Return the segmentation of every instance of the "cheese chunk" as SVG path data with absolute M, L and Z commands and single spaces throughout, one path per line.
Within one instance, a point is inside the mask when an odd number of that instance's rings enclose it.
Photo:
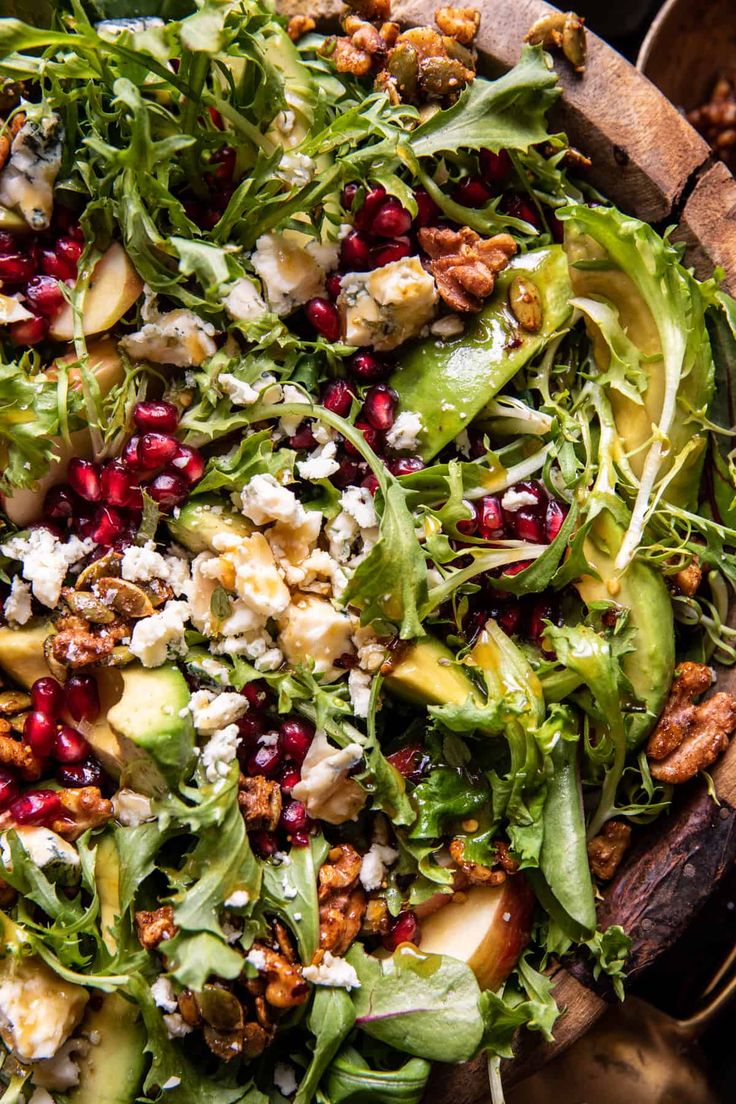
M 335 666 L 335 662 L 342 654 L 353 652 L 351 619 L 347 614 L 334 608 L 327 599 L 311 594 L 296 594 L 293 602 L 286 610 L 279 622 L 280 629 L 279 644 L 287 660 L 294 664 L 307 664 L 313 660 L 315 673 L 331 677 L 340 673 L 340 669 Z
M 7 973 L 0 982 L 0 1035 L 8 1048 L 12 1050 L 21 1061 L 31 1061 L 50 1058 L 54 1055 L 80 1022 L 88 1001 L 88 994 L 82 987 L 63 980 L 38 957 L 31 956 L 26 958 L 7 960 Z
M 433 317 L 438 295 L 433 277 L 425 271 L 416 256 L 393 262 L 371 272 L 349 273 L 344 276 L 337 304 L 341 314 L 344 340 L 348 345 L 371 346 L 378 350 L 390 350 L 416 336 Z

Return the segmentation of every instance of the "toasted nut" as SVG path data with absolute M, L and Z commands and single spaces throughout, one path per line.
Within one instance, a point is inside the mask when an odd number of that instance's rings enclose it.
M 101 577 L 94 584 L 94 592 L 107 607 L 124 616 L 136 619 L 149 616 L 155 612 L 153 604 L 143 589 L 135 583 L 120 578 L 108 577 Z
M 53 644 L 55 637 L 55 633 L 45 638 L 44 645 L 44 656 L 48 667 L 51 674 L 61 682 L 65 681 L 67 670 L 66 665 L 58 660 L 54 652 Z
M 540 18 L 530 27 L 525 37 L 525 41 L 533 45 L 542 45 L 546 47 L 552 47 L 561 48 L 566 17 L 566 13 L 556 11 Z
M 659 781 L 674 784 L 685 782 L 710 766 L 725 750 L 729 743 L 729 737 L 736 729 L 736 696 L 720 691 L 698 705 L 693 700 L 707 691 L 712 684 L 712 673 L 710 667 L 685 660 L 676 670 L 669 699 L 656 727 L 650 736 L 646 751 L 652 776 Z
M 694 556 L 690 562 L 671 577 L 673 588 L 678 593 L 688 596 L 693 596 L 698 590 L 702 580 L 703 572 L 698 557 Z
M 397 106 L 403 101 L 396 81 L 390 74 L 387 69 L 382 69 L 376 76 L 374 84 L 376 90 L 384 93 L 388 96 L 389 102 L 392 106 Z
M 28 712 L 21 712 L 13 715 L 8 718 L 8 722 L 11 730 L 22 735 L 24 731 L 25 722 Z
M 142 910 L 135 913 L 135 925 L 139 941 L 146 950 L 155 950 L 159 944 L 173 938 L 179 929 L 174 922 L 174 913 L 173 906 L 165 905 L 151 911 Z
M 119 578 L 121 574 L 122 556 L 111 549 L 101 557 L 95 560 L 84 568 L 80 573 L 76 581 L 75 588 L 79 590 L 90 589 L 97 580 L 104 577 L 112 577 Z
M 84 618 L 85 620 L 99 624 L 108 624 L 115 620 L 115 613 L 107 607 L 94 595 L 87 591 L 79 591 L 66 586 L 62 591 L 62 595 L 67 604 L 74 614 Z
M 476 8 L 443 7 L 438 9 L 435 14 L 435 22 L 444 35 L 450 36 L 464 45 L 469 45 L 473 40 L 478 30 L 480 22 L 480 11 Z
M 242 1030 L 244 1023 L 243 1007 L 235 995 L 231 992 L 218 986 L 206 984 L 202 992 L 194 994 L 195 1001 L 201 1018 L 208 1024 L 219 1032 L 236 1032 Z
M 384 22 L 380 28 L 380 34 L 387 48 L 394 47 L 400 32 L 400 24 L 393 22 Z
M 316 25 L 314 19 L 306 15 L 295 15 L 289 19 L 287 26 L 287 33 L 292 42 L 296 42 L 302 37 L 313 30 Z
M 474 73 L 466 68 L 460 61 L 447 57 L 431 57 L 421 61 L 419 67 L 419 83 L 422 90 L 426 95 L 436 97 L 443 97 L 459 91 L 467 82 L 473 79 Z
M 543 310 L 540 292 L 536 285 L 526 276 L 518 275 L 513 280 L 509 289 L 509 302 L 512 312 L 522 328 L 530 332 L 535 332 L 540 329 L 543 319 Z
M 22 691 L 16 690 L 7 690 L 0 693 L 0 715 L 7 715 L 16 714 L 22 711 L 30 709 L 32 703 L 30 695 Z
M 446 48 L 442 36 L 431 27 L 424 26 L 411 28 L 401 34 L 397 40 L 397 44 L 408 43 L 414 48 L 420 61 L 436 57 L 446 57 Z
M 134 661 L 135 657 L 128 645 L 118 645 L 113 647 L 109 654 L 100 661 L 100 666 L 119 667 L 125 666 Z
M 607 822 L 601 833 L 589 841 L 587 848 L 590 867 L 593 874 L 598 878 L 605 881 L 610 880 L 616 871 L 630 843 L 631 828 L 620 821 L 612 820 Z
M 585 68 L 587 56 L 587 44 L 584 20 L 573 12 L 567 12 L 562 37 L 562 49 L 565 56 L 572 65 L 577 73 L 582 74 Z
M 387 66 L 388 72 L 394 80 L 401 99 L 407 102 L 412 102 L 416 98 L 419 65 L 417 54 L 413 46 L 409 43 L 404 42 L 397 45 L 390 53 Z
M 361 22 L 357 28 L 351 32 L 351 37 L 353 45 L 357 48 L 364 51 L 372 56 L 379 56 L 385 54 L 386 50 L 386 45 L 378 30 L 372 24 L 365 22 Z
M 349 37 L 340 37 L 326 40 L 319 51 L 322 55 L 331 58 L 338 72 L 350 73 L 355 76 L 360 77 L 367 75 L 372 70 L 373 60 L 370 54 L 356 47 Z

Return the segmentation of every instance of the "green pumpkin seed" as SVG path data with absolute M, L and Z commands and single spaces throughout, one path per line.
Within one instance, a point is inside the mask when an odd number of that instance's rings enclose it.
M 421 62 L 419 68 L 419 84 L 425 94 L 437 97 L 444 97 L 459 91 L 466 84 L 466 70 L 462 63 L 455 59 L 447 57 L 430 57 Z
M 219 1033 L 228 1033 L 242 1031 L 244 1024 L 243 1006 L 231 991 L 207 984 L 202 992 L 195 994 L 195 1000 L 202 1019 Z
M 566 17 L 562 37 L 562 47 L 564 55 L 573 66 L 576 72 L 580 73 L 584 72 L 587 56 L 587 47 L 586 34 L 583 22 L 574 12 L 569 12 Z
M 387 67 L 390 74 L 394 79 L 401 98 L 409 103 L 416 98 L 419 67 L 418 59 L 416 51 L 410 43 L 400 43 L 392 49 L 389 56 Z
M 94 584 L 95 593 L 106 607 L 122 615 L 133 618 L 140 618 L 149 616 L 154 613 L 154 607 L 151 600 L 142 588 L 136 584 L 120 578 L 110 577 L 101 577 Z
M 513 279 L 509 289 L 509 304 L 514 316 L 522 327 L 529 332 L 535 332 L 540 329 L 543 319 L 543 310 L 541 296 L 538 288 L 527 276 L 519 275 Z
M 0 715 L 5 716 L 15 714 L 31 708 L 31 697 L 27 693 L 17 690 L 7 690 L 0 693 Z
M 63 595 L 66 602 L 72 612 L 90 622 L 101 624 L 108 624 L 115 620 L 115 614 L 92 594 L 86 591 L 77 591 L 70 588 L 65 588 Z
M 122 556 L 111 549 L 104 555 L 91 563 L 80 572 L 75 585 L 76 590 L 83 590 L 90 589 L 97 580 L 104 577 L 120 577 L 121 571 Z

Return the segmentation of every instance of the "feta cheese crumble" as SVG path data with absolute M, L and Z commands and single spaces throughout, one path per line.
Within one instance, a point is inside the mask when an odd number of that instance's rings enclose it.
M 413 451 L 417 448 L 419 435 L 425 428 L 421 417 L 418 413 L 410 411 L 403 411 L 397 417 L 393 425 L 386 435 L 386 444 L 395 451 Z
M 337 303 L 342 318 L 343 336 L 347 344 L 359 346 L 372 346 L 377 350 L 390 350 L 417 335 L 433 316 L 438 296 L 434 278 L 424 270 L 418 257 L 407 257 L 369 272 L 347 273 L 343 278 Z
M 325 598 L 311 594 L 297 594 L 278 620 L 279 632 L 278 642 L 288 661 L 294 664 L 306 664 L 313 660 L 313 672 L 333 678 L 341 672 L 334 662 L 346 653 L 352 653 L 352 621 L 345 612 L 338 610 Z M 314 561 L 315 552 L 305 565 Z
M 274 1084 L 284 1096 L 291 1096 L 296 1090 L 298 1083 L 293 1066 L 287 1063 L 281 1062 L 277 1062 L 274 1069 L 273 1078 Z
M 318 965 L 312 965 L 304 967 L 302 972 L 305 979 L 316 985 L 334 988 L 343 988 L 349 991 L 361 987 L 355 968 L 343 958 L 333 956 L 330 951 L 326 951 L 322 960 Z
M 256 525 L 266 525 L 273 521 L 279 521 L 289 524 L 299 524 L 303 521 L 304 509 L 292 491 L 282 485 L 271 475 L 256 475 L 246 484 L 241 493 L 241 509 L 243 514 Z
M 154 579 L 168 580 L 169 567 L 164 556 L 157 552 L 153 541 L 148 541 L 144 546 L 129 545 L 123 555 L 121 566 L 122 578 L 132 582 L 149 582 Z
M 228 776 L 230 764 L 235 760 L 240 734 L 236 724 L 230 724 L 225 727 L 215 731 L 209 741 L 202 750 L 201 761 L 207 780 L 214 784 Z
M 183 644 L 186 621 L 191 610 L 187 601 L 170 600 L 161 611 L 136 622 L 130 641 L 130 649 L 145 667 L 157 667 L 163 664 L 167 658 L 169 646 L 176 648 Z
M 362 760 L 363 750 L 359 744 L 351 743 L 343 748 L 336 748 L 329 744 L 325 732 L 318 728 L 302 765 L 302 778 L 293 788 L 293 797 L 304 804 L 310 816 L 325 820 L 329 823 L 338 824 L 354 818 L 365 803 L 366 797 L 365 791 L 347 774 Z
M 0 552 L 12 559 L 22 561 L 22 577 L 30 583 L 34 597 L 51 609 L 58 604 L 62 586 L 69 568 L 77 563 L 95 548 L 95 542 L 88 538 L 81 540 L 75 536 L 63 543 L 46 528 L 33 529 L 26 537 L 15 536 L 0 546 Z
M 234 406 L 247 406 L 255 404 L 260 399 L 260 393 L 248 383 L 239 379 L 233 373 L 221 373 L 218 377 L 217 382 L 218 388 L 229 397 Z
M 225 899 L 224 904 L 226 908 L 237 909 L 245 908 L 248 904 L 250 900 L 250 894 L 245 890 L 236 890 Z
M 378 525 L 373 496 L 368 488 L 362 487 L 350 487 L 342 492 L 340 499 L 342 510 L 355 520 L 360 529 L 369 529 Z
M 175 991 L 172 983 L 170 979 L 164 976 L 160 976 L 150 987 L 151 993 L 154 999 L 156 1006 L 166 1012 L 175 1012 L 178 1006 Z
M 4 613 L 6 618 L 11 625 L 23 626 L 30 619 L 32 611 L 31 602 L 31 590 L 30 585 L 22 580 L 19 576 L 15 576 L 12 581 L 10 593 L 4 604 Z
M 297 463 L 296 467 L 301 478 L 308 480 L 315 480 L 326 479 L 337 472 L 340 466 L 335 458 L 337 449 L 335 442 L 329 441 L 319 447 L 305 460 Z
M 195 728 L 201 732 L 210 732 L 233 723 L 243 716 L 248 708 L 248 702 L 242 695 L 236 692 L 227 692 L 217 693 L 207 690 L 200 690 L 193 693 L 190 699 L 189 706 Z
M 360 880 L 365 889 L 370 892 L 381 887 L 388 869 L 399 858 L 399 853 L 394 848 L 378 842 L 374 842 L 369 850 L 362 858 L 360 873 Z
M 509 512 L 516 512 L 526 506 L 533 506 L 537 505 L 537 499 L 535 495 L 527 491 L 517 491 L 510 489 L 505 492 L 502 498 L 501 503 L 502 508 Z

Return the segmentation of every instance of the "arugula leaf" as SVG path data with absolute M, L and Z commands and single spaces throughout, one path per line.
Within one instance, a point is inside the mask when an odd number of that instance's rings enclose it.
M 270 430 L 263 430 L 243 438 L 236 450 L 224 454 L 211 457 L 208 461 L 204 476 L 192 493 L 193 497 L 219 490 L 238 491 L 256 474 L 269 474 L 280 480 L 285 473 L 292 473 L 296 454 L 291 450 L 282 448 L 274 452 L 272 436 Z
M 452 821 L 461 819 L 482 810 L 488 803 L 490 796 L 488 784 L 483 776 L 474 778 L 463 771 L 447 767 L 437 767 L 414 789 L 412 797 L 417 810 L 417 819 L 409 834 L 409 839 L 430 839 L 442 836 Z
M 361 987 L 351 993 L 356 1015 L 356 1026 L 372 1037 L 414 1056 L 434 1060 L 439 1056 L 447 1063 L 467 1061 L 475 1054 L 482 1040 L 482 1022 L 479 1013 L 480 989 L 468 965 L 448 956 L 424 954 L 409 945 L 399 948 L 390 958 L 378 959 L 366 954 L 360 944 L 354 944 L 346 957 L 358 975 Z
M 72 430 L 82 425 L 78 415 L 82 406 L 82 397 L 78 390 L 68 388 L 66 374 L 60 370 L 55 380 L 36 370 L 36 357 L 32 354 L 25 354 L 19 361 L 0 363 L 0 493 L 11 495 L 14 490 L 31 487 L 47 472 L 50 463 L 59 450 L 59 436 L 62 430 L 62 419 L 68 422 Z
M 560 1013 L 553 997 L 553 988 L 551 980 L 531 966 L 528 953 L 520 959 L 516 969 L 506 983 L 501 993 L 483 992 L 480 1001 L 484 1024 L 484 1046 L 490 1053 L 507 1058 L 514 1058 L 512 1042 L 517 1030 L 521 1027 L 540 1032 L 547 1041 L 552 1041 L 552 1028 Z
M 604 972 L 611 980 L 614 990 L 620 1001 L 624 999 L 623 981 L 625 977 L 624 967 L 631 948 L 631 939 L 620 925 L 611 925 L 604 931 L 596 931 L 592 938 L 586 941 L 586 945 L 594 960 L 593 975 L 596 980 Z
M 309 1029 L 315 1037 L 315 1044 L 310 1063 L 294 1098 L 294 1104 L 312 1104 L 321 1079 L 336 1053 L 354 1025 L 356 1014 L 350 995 L 345 989 L 338 988 L 318 987 L 315 993 L 307 1024 Z
M 471 82 L 452 107 L 437 112 L 412 132 L 408 143 L 416 157 L 426 157 L 462 149 L 524 150 L 549 138 L 545 115 L 561 93 L 556 75 L 542 47 L 523 46 L 518 65 L 493 82 L 478 78 Z
M 332 1104 L 355 1104 L 359 1100 L 371 1098 L 386 1104 L 420 1104 L 431 1070 L 430 1062 L 419 1058 L 410 1058 L 398 1068 L 374 1068 L 354 1046 L 345 1046 L 333 1060 L 326 1074 L 325 1089 Z
M 296 936 L 301 961 L 307 963 L 311 961 L 319 945 L 319 911 L 317 895 L 317 880 L 318 872 L 326 857 L 328 846 L 322 835 L 312 837 L 309 847 L 292 847 L 287 861 L 279 864 L 268 862 L 263 863 L 263 882 L 261 904 L 265 911 L 281 916 Z M 296 891 L 295 895 L 287 897 L 284 891 L 284 884 Z

